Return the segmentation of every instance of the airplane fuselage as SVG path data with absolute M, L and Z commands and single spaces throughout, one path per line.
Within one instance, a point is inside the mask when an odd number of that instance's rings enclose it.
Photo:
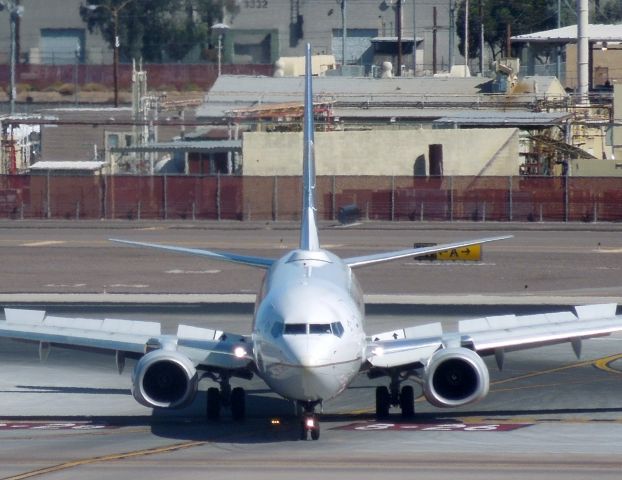
M 254 358 L 259 375 L 273 390 L 285 398 L 306 402 L 316 402 L 332 398 L 342 392 L 359 372 L 365 357 L 364 309 L 361 289 L 352 271 L 339 257 L 325 250 L 294 250 L 275 262 L 267 273 L 257 300 L 253 329 Z

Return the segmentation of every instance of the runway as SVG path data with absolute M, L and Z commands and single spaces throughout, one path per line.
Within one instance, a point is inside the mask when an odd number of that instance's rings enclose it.
M 291 404 L 271 394 L 260 380 L 247 381 L 249 419 L 239 424 L 226 417 L 219 423 L 206 423 L 202 416 L 209 379 L 202 382 L 196 401 L 188 408 L 171 414 L 152 411 L 137 404 L 129 393 L 131 362 L 120 376 L 111 355 L 53 349 L 46 363 L 40 364 L 36 346 L 1 339 L 0 343 L 0 480 L 32 478 L 55 479 L 190 479 L 203 478 L 228 479 L 353 478 L 497 479 L 501 477 L 551 479 L 619 478 L 622 467 L 622 335 L 586 340 L 579 360 L 568 344 L 507 354 L 503 372 L 488 358 L 492 391 L 483 402 L 459 410 L 439 410 L 418 399 L 416 419 L 403 423 L 398 413 L 380 424 L 372 417 L 375 382 L 362 376 L 340 397 L 324 404 L 321 439 L 317 442 L 300 442 Z M 418 305 L 375 305 L 370 310 L 367 329 L 369 333 L 436 320 L 452 331 L 458 319 L 483 314 L 565 308 L 560 298 L 576 295 L 609 299 L 619 296 L 620 234 L 613 231 L 518 231 L 512 243 L 487 250 L 485 265 L 414 266 L 399 262 L 387 275 L 375 266 L 368 292 L 376 295 L 410 288 L 424 296 L 455 287 L 463 299 L 480 291 L 493 296 L 522 296 L 521 305 L 437 305 L 431 299 Z M 121 233 L 98 229 L 68 231 L 66 227 L 5 231 L 0 241 L 7 274 L 0 279 L 0 292 L 6 295 L 18 293 L 91 293 L 103 298 L 103 287 L 130 296 L 138 283 L 161 286 L 181 294 L 188 284 L 194 293 L 241 293 L 250 281 L 237 267 L 217 273 L 166 274 L 173 269 L 207 272 L 219 264 L 160 255 L 150 262 L 146 252 L 106 245 L 105 238 Z M 163 322 L 165 331 L 173 331 L 178 323 L 209 326 L 247 333 L 250 329 L 249 305 L 208 303 L 163 305 L 81 304 L 68 305 L 61 302 L 50 306 L 55 313 L 96 317 L 112 316 Z M 496 233 L 476 231 L 399 231 L 390 239 L 384 231 L 371 229 L 360 232 L 361 240 L 379 250 L 412 237 L 472 238 Z M 172 242 L 180 232 L 182 242 L 203 245 L 203 236 L 232 236 L 233 232 L 167 229 L 146 231 L 151 240 L 160 233 L 163 241 Z M 259 230 L 253 234 L 260 250 L 270 254 L 280 251 L 270 244 L 292 233 Z M 64 262 L 78 278 L 72 283 L 56 274 Z M 532 285 L 550 278 L 546 287 L 525 295 L 524 284 Z M 252 239 L 245 239 L 242 248 L 253 252 Z M 212 278 L 232 286 L 224 291 Z M 602 276 L 611 283 L 601 292 Z M 123 228 L 133 238 L 143 233 Z M 126 272 L 131 277 L 123 287 L 121 278 Z M 534 257 L 520 257 L 523 247 Z M 280 418 L 281 425 L 271 425 L 271 418 Z M 336 244 L 336 232 L 325 234 Z M 119 276 L 112 277 L 115 265 L 120 267 Z M 20 245 L 53 241 L 39 246 Z

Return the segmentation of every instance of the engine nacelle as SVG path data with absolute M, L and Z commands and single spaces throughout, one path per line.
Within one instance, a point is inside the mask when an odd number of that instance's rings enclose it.
M 429 402 L 438 407 L 456 407 L 476 402 L 484 398 L 489 390 L 489 374 L 488 369 L 480 356 L 473 351 L 465 348 L 449 348 L 438 351 L 431 357 L 425 370 L 424 383 L 424 395 Z
M 141 404 L 149 407 L 170 408 L 178 408 L 188 405 L 195 397 L 198 387 L 198 375 L 192 362 L 184 355 L 176 351 L 158 349 L 150 352 L 143 356 L 135 366 L 132 377 L 132 392 L 135 399 Z

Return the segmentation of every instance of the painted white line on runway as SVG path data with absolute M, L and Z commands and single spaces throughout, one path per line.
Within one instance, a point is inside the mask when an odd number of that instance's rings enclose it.
M 45 246 L 58 245 L 67 243 L 68 242 L 64 241 L 48 240 L 50 241 L 46 241 L 30 242 L 21 244 L 20 246 L 25 247 L 40 247 Z
M 88 285 L 85 283 L 76 283 L 74 284 L 47 284 L 43 285 L 46 287 L 59 288 L 78 288 L 85 287 Z
M 169 270 L 165 271 L 165 273 L 170 274 L 187 274 L 191 275 L 200 274 L 214 274 L 221 273 L 221 270 L 217 269 L 199 270 L 189 270 L 175 269 L 171 269 L 173 270 Z
M 143 284 L 126 284 L 118 283 L 120 284 L 115 284 L 107 285 L 107 287 L 114 288 L 149 288 L 149 285 Z

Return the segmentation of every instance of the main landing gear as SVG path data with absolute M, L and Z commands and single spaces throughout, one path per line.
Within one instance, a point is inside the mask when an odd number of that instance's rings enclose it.
M 302 407 L 303 411 L 300 422 L 300 440 L 307 440 L 309 436 L 313 440 L 318 440 L 320 436 L 320 426 L 319 417 L 315 412 L 315 407 L 317 403 L 313 402 L 299 402 L 299 406 Z
M 407 385 L 400 387 L 400 382 L 398 378 L 393 378 L 389 387 L 383 386 L 376 387 L 376 418 L 383 419 L 389 417 L 389 411 L 391 406 L 400 406 L 402 418 L 409 418 L 413 417 L 415 412 L 414 401 L 414 390 L 411 385 Z
M 246 397 L 245 390 L 240 387 L 231 388 L 228 376 L 221 376 L 216 380 L 220 384 L 220 388 L 212 387 L 208 388 L 207 395 L 206 416 L 208 420 L 213 421 L 220 419 L 222 407 L 229 407 L 233 420 L 239 421 L 245 419 L 246 409 Z

